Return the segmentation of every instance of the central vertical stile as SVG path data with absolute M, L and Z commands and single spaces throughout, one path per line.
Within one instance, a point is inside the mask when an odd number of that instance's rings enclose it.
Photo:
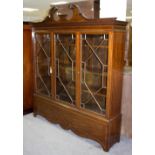
M 76 62 L 80 62 L 76 64 L 76 104 L 77 108 L 80 108 L 81 100 L 81 45 L 80 41 L 81 42 L 80 34 L 78 31 L 76 34 L 76 50 L 77 48 L 76 57 Z
M 51 74 L 51 85 L 52 91 L 51 89 L 52 95 L 52 100 L 53 98 L 55 101 L 56 96 L 56 86 L 55 71 L 55 41 L 54 34 L 55 33 L 51 32 L 51 39 L 52 37 L 51 44 L 51 57 L 52 55 L 51 60 L 51 66 L 50 70 Z

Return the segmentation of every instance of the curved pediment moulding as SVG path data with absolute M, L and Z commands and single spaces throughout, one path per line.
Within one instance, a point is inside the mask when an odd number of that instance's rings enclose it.
M 109 18 L 91 19 L 86 18 L 81 12 L 79 7 L 78 6 L 74 4 L 69 4 L 68 7 L 72 12 L 72 16 L 71 18 L 67 18 L 70 17 L 66 14 L 60 14 L 58 11 L 60 10 L 56 7 L 51 7 L 46 18 L 41 22 L 33 23 L 33 27 L 49 27 L 56 26 L 60 27 L 65 26 L 86 26 L 95 25 L 95 26 L 99 25 L 101 26 L 106 25 L 110 26 L 109 25 L 123 26 L 124 31 L 125 29 L 125 27 L 124 27 L 127 23 L 123 21 L 117 21 L 115 17 Z M 120 28 L 122 28 L 121 26 Z
M 77 5 L 73 4 L 69 4 L 71 5 L 68 5 L 68 8 L 72 10 L 72 17 L 69 19 L 67 19 L 68 15 L 66 14 L 58 14 L 57 11 L 58 13 L 58 9 L 57 7 L 53 7 L 49 10 L 48 15 L 42 22 L 43 23 L 52 23 L 50 24 L 54 23 L 58 23 L 71 22 L 76 22 L 87 21 L 88 19 L 83 15 L 82 14 L 80 11 L 80 9 Z M 56 21 L 54 16 L 57 15 L 58 17 L 58 21 L 57 19 Z

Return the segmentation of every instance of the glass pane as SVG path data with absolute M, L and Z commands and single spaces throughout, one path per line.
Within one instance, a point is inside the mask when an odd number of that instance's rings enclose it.
M 76 58 L 75 50 L 76 52 L 75 45 L 75 35 L 73 34 L 55 34 L 55 42 L 56 60 L 56 99 L 63 103 L 75 104 L 75 69 L 76 61 L 75 56 Z
M 95 35 L 91 34 L 84 34 L 80 37 L 82 37 L 82 45 L 81 49 L 82 53 L 82 58 L 81 69 L 82 73 L 81 88 L 81 107 L 100 113 L 105 113 L 106 103 L 106 99 L 107 79 L 107 73 L 108 65 L 107 67 L 108 61 L 108 34 Z
M 50 34 L 41 33 L 37 33 L 35 36 L 36 42 L 36 93 L 44 95 L 46 95 L 50 96 L 51 94 L 51 83 L 50 66 L 50 61 L 51 57 L 50 50 Z

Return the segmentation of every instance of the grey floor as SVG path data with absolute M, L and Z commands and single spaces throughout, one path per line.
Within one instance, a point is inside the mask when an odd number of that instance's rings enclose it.
M 69 130 L 65 130 L 63 129 L 58 125 L 53 124 L 47 121 L 47 120 L 40 116 L 35 117 L 34 118 L 32 114 L 29 114 L 24 116 L 23 120 L 24 136 L 24 140 L 23 155 L 131 155 L 132 153 L 132 140 L 125 137 L 121 137 L 121 141 L 113 146 L 108 153 L 103 151 L 103 150 L 100 145 L 96 142 L 95 141 L 80 137 L 76 135 L 72 132 Z

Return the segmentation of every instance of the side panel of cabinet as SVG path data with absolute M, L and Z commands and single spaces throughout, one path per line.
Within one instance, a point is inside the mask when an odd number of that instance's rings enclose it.
M 32 50 L 31 44 L 32 46 L 31 41 L 31 27 L 28 25 L 23 25 L 23 109 L 24 111 L 22 112 L 26 113 L 32 111 L 32 101 L 33 85 L 33 81 L 31 75 L 32 77 L 32 52 L 31 48 Z
M 111 33 L 110 48 L 109 63 L 109 72 L 108 77 L 109 75 L 108 84 L 108 99 L 107 114 L 107 118 L 109 118 L 109 119 L 117 116 L 120 115 L 121 111 L 121 101 L 122 91 L 123 73 L 124 59 L 125 41 L 126 33 L 124 32 L 113 32 Z

